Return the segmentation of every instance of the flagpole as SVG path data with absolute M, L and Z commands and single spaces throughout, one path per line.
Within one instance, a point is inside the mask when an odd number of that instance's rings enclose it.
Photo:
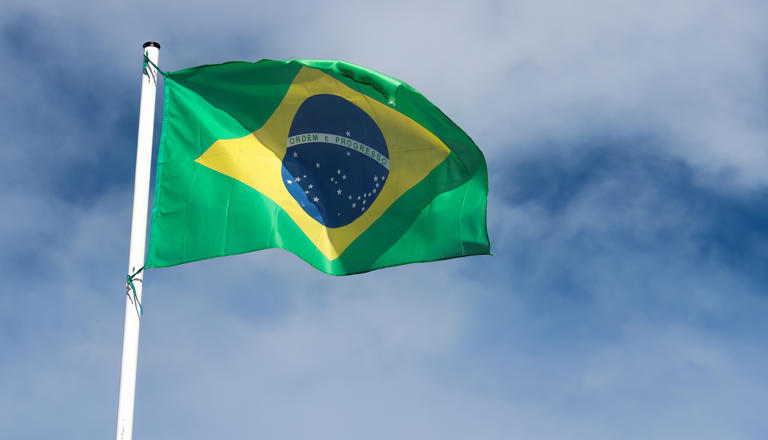
M 154 42 L 145 42 L 143 46 L 143 51 L 152 63 L 145 62 L 145 68 L 142 77 L 135 177 L 129 257 L 129 275 L 133 275 L 144 266 L 152 147 L 155 102 L 158 73 L 153 64 L 157 65 L 160 45 Z M 143 273 L 132 280 L 135 291 L 129 290 L 126 299 L 125 319 L 117 424 L 117 440 L 131 440 L 132 436 L 140 320 L 140 315 L 143 285 Z

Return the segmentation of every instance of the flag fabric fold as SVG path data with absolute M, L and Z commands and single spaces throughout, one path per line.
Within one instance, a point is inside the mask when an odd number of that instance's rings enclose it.
M 166 73 L 163 124 L 156 170 L 154 205 L 152 210 L 147 267 L 166 267 L 197 260 L 270 248 L 285 248 L 323 272 L 335 275 L 353 274 L 394 265 L 490 253 L 486 226 L 487 170 L 484 157 L 472 140 L 454 123 L 415 89 L 392 77 L 350 63 L 318 60 L 262 61 L 254 63 L 238 62 L 203 66 Z

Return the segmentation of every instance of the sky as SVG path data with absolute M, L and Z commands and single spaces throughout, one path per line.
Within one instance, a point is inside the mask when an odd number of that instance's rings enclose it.
M 296 1 L 74 2 L 5 0 L 0 18 L 0 147 L 0 437 L 10 439 L 103 439 L 115 434 L 143 41 L 161 42 L 160 65 L 165 71 L 233 60 L 310 58 L 345 60 L 387 73 L 417 88 L 469 134 L 485 154 L 489 172 L 488 226 L 494 255 L 396 267 L 348 277 L 325 276 L 285 250 L 271 250 L 146 271 L 134 427 L 134 439 L 212 438 L 315 439 L 763 439 L 768 437 L 768 345 L 768 57 L 768 3 L 760 0 L 537 1 L 409 2 Z

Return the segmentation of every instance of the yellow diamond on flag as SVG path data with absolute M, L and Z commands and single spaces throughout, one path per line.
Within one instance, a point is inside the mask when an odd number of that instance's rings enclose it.
M 449 148 L 431 132 L 401 113 L 351 88 L 321 71 L 302 66 L 279 106 L 261 128 L 243 137 L 215 141 L 195 162 L 239 181 L 268 197 L 284 210 L 324 256 L 330 260 L 337 258 L 357 238 L 364 232 L 402 195 L 426 177 L 450 152 Z M 364 143 L 355 141 L 355 121 L 349 121 L 350 130 L 340 135 L 320 126 L 311 132 L 292 136 L 290 130 L 296 116 L 303 104 L 315 96 L 331 95 L 352 104 L 367 115 L 379 129 L 389 158 Z M 349 158 L 362 158 L 382 171 L 373 175 L 370 187 L 342 187 L 358 169 L 346 167 L 342 159 L 337 161 L 321 159 L 301 167 L 296 176 L 285 170 L 284 161 L 289 150 L 304 148 L 301 155 L 294 151 L 296 157 L 288 156 L 291 160 L 309 155 L 321 145 L 333 147 Z M 325 200 L 333 200 L 333 207 L 341 206 L 348 211 L 355 210 L 360 214 L 347 224 L 334 227 L 332 221 L 325 221 L 313 212 L 322 211 L 329 217 L 342 213 L 329 208 Z M 292 194 L 302 191 L 308 194 L 322 184 L 331 191 L 305 199 Z M 345 123 L 336 117 L 335 123 Z

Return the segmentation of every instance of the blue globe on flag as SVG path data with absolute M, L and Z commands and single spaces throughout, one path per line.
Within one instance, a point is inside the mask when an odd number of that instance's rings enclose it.
M 387 146 L 381 130 L 369 115 L 353 103 L 339 96 L 328 94 L 319 94 L 307 98 L 298 109 L 291 124 L 282 170 L 283 184 L 308 215 L 327 227 L 341 227 L 352 223 L 368 209 L 380 193 L 389 173 L 389 156 Z

